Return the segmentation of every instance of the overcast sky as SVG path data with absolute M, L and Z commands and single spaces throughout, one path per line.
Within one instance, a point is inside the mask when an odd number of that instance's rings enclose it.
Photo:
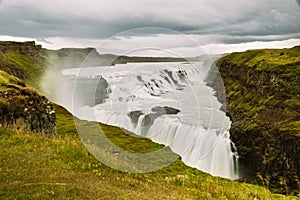
M 300 0 L 178 0 L 86 0 L 0 0 L 0 40 L 35 40 L 46 48 L 79 47 L 93 46 L 98 48 L 101 53 L 136 54 L 150 55 L 170 53 L 170 54 L 193 55 L 199 54 L 200 47 L 209 53 L 220 53 L 245 50 L 252 48 L 272 48 L 291 47 L 300 44 Z

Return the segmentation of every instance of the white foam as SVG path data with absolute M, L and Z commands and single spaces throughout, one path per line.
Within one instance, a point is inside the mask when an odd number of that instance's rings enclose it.
M 236 152 L 232 151 L 232 145 L 229 132 L 231 120 L 220 110 L 221 104 L 214 95 L 214 90 L 206 85 L 202 78 L 206 76 L 202 63 L 192 63 L 188 64 L 180 63 L 132 63 L 128 64 L 105 67 L 94 67 L 79 69 L 71 69 L 63 71 L 64 75 L 70 77 L 79 79 L 84 78 L 96 78 L 101 76 L 107 81 L 112 92 L 104 102 L 94 107 L 85 106 L 69 109 L 78 117 L 82 119 L 101 122 L 106 124 L 118 126 L 139 135 L 149 138 L 155 142 L 169 146 L 176 153 L 181 156 L 183 162 L 188 165 L 209 173 L 215 176 L 219 176 L 232 179 L 238 178 L 236 169 L 237 159 Z M 162 114 L 155 117 L 152 121 L 152 125 L 146 129 L 143 126 L 143 120 L 149 113 L 156 113 L 150 109 L 159 106 L 164 107 L 171 107 L 181 111 L 176 114 Z M 143 113 L 138 119 L 137 124 L 134 124 L 128 114 L 133 111 L 140 111 Z M 182 72 L 181 76 L 178 72 Z

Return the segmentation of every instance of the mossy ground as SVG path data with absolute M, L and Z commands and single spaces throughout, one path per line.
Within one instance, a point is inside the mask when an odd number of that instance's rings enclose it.
M 300 70 L 300 57 L 299 53 L 300 49 L 300 45 L 290 49 L 267 49 L 251 50 L 241 53 L 233 53 L 226 56 L 225 59 L 238 66 L 242 66 L 242 65 L 257 69 L 258 70 L 264 70 L 278 72 L 285 72 L 288 70 L 293 70 L 297 69 Z
M 16 88 L 25 87 L 25 85 L 22 81 L 15 77 L 10 75 L 5 72 L 1 70 L 0 71 L 0 87 L 4 87 L 8 88 L 6 87 Z
M 0 130 L 0 199 L 248 199 L 298 199 L 295 197 L 288 197 L 271 193 L 265 188 L 248 184 L 234 182 L 229 180 L 211 176 L 189 167 L 185 166 L 179 159 L 168 167 L 149 173 L 136 174 L 117 171 L 102 164 L 98 161 L 86 150 L 76 132 L 72 116 L 65 110 L 61 106 L 56 106 L 57 118 L 57 134 L 55 139 L 39 136 L 29 133 L 21 133 L 16 131 Z M 130 140 L 131 150 L 144 149 L 146 144 L 148 150 L 155 149 L 159 146 L 144 138 L 142 143 L 140 138 L 127 135 L 118 128 L 104 125 L 102 125 L 108 137 L 110 137 L 116 145 L 122 146 L 128 146 L 128 139 Z
M 28 55 L 20 53 L 20 51 L 16 50 L 14 51 L 9 51 L 2 53 L 0 53 L 0 69 L 16 76 L 18 76 L 24 80 L 26 84 L 32 87 L 37 87 L 45 70 L 42 63 L 43 61 L 42 59 L 38 54 L 36 58 L 31 57 Z
M 228 108 L 234 112 L 239 113 L 240 118 L 243 118 L 244 122 L 248 121 L 250 123 L 248 128 L 254 129 L 256 124 L 268 122 L 272 123 L 272 127 L 278 127 L 282 130 L 295 132 L 295 135 L 300 135 L 299 127 L 300 91 L 300 46 L 288 49 L 271 49 L 249 50 L 245 52 L 233 53 L 219 59 L 217 65 L 225 64 L 235 66 L 233 69 L 228 70 L 221 76 L 223 76 L 227 92 L 227 99 L 229 103 Z M 263 113 L 272 109 L 276 109 L 281 110 L 281 117 L 273 116 L 269 113 L 269 117 Z M 239 73 L 238 78 L 236 72 L 230 72 L 234 70 L 237 71 L 240 70 L 246 72 L 243 74 Z M 276 120 L 270 121 L 271 119 L 278 117 Z M 232 74 L 227 77 L 225 73 Z M 241 69 L 235 70 L 234 68 L 239 68 Z

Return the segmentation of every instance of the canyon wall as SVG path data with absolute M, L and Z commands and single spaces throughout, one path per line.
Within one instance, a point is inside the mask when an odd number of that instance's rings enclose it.
M 269 187 L 273 192 L 299 194 L 300 182 L 299 183 L 300 173 L 300 90 L 300 46 L 291 49 L 269 50 L 251 50 L 241 53 L 236 53 L 230 54 L 218 60 L 216 64 L 223 79 L 227 102 L 227 112 L 233 122 L 231 129 L 231 139 L 236 144 L 240 158 L 240 171 L 244 181 L 260 184 Z M 214 82 L 216 87 L 221 87 L 221 83 Z

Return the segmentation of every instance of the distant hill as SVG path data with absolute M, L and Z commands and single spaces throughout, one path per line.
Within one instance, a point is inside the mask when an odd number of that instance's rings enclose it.
M 54 66 L 59 66 L 63 69 L 70 68 L 86 67 L 99 66 L 106 66 L 118 64 L 123 64 L 131 62 L 183 62 L 187 60 L 183 58 L 161 57 L 132 57 L 120 55 L 106 54 L 99 54 L 96 49 L 92 48 L 64 48 L 59 50 L 45 50 L 44 55 L 46 56 L 49 63 Z
M 52 68 L 62 70 L 62 69 L 83 67 L 102 66 L 106 66 L 136 62 L 175 62 L 198 61 L 205 61 L 209 59 L 216 59 L 220 55 L 203 55 L 195 57 L 184 58 L 164 57 L 143 57 L 106 54 L 99 54 L 95 48 L 64 48 L 57 50 L 50 50 L 42 48 L 42 46 L 34 44 L 36 42 L 24 42 L 4 41 L 0 41 L 0 69 L 23 80 L 31 86 L 37 86 L 43 74 L 47 69 Z
M 183 58 L 159 57 L 132 57 L 109 54 L 100 54 L 93 48 L 63 48 L 59 50 L 51 50 L 43 49 L 40 45 L 36 45 L 35 42 L 24 42 L 4 41 L 0 41 L 0 69 L 23 80 L 29 85 L 34 87 L 38 85 L 43 73 L 50 67 L 62 70 L 62 69 L 92 66 L 106 66 L 131 62 L 183 62 L 187 60 Z M 193 59 L 192 57 L 187 59 Z

